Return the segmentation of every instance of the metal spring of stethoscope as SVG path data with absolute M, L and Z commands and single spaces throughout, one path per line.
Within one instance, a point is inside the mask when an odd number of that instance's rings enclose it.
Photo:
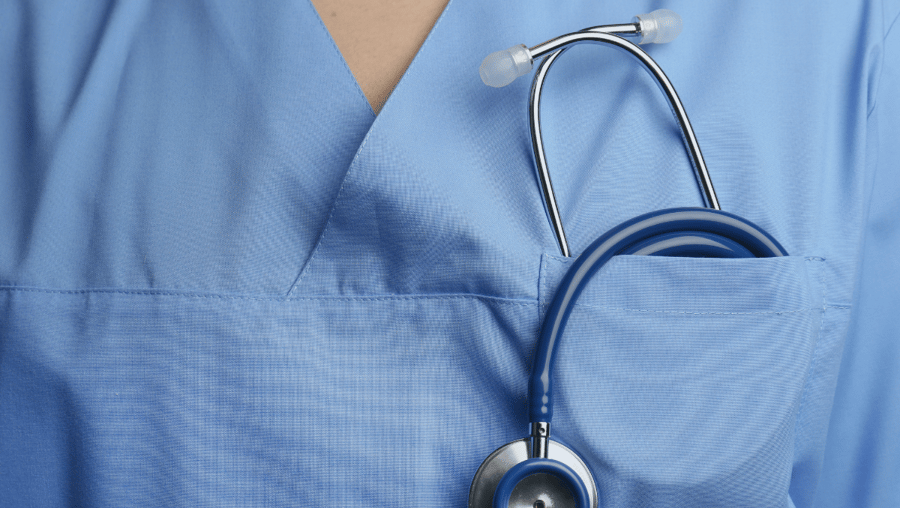
M 487 85 L 499 87 L 530 71 L 535 58 L 549 54 L 539 66 L 532 83 L 529 105 L 530 127 L 536 167 L 548 217 L 563 255 L 569 257 L 570 253 L 551 182 L 540 129 L 540 101 L 544 81 L 551 66 L 570 45 L 581 43 L 609 44 L 637 58 L 654 78 L 665 95 L 678 122 L 706 208 L 676 208 L 649 213 L 622 223 L 596 240 L 584 250 L 566 273 L 544 319 L 529 383 L 529 402 L 530 436 L 504 445 L 487 457 L 476 472 L 469 492 L 469 508 L 512 507 L 545 508 L 567 506 L 594 508 L 598 506 L 599 494 L 589 467 L 574 451 L 550 437 L 553 401 L 552 368 L 556 350 L 574 304 L 587 284 L 608 260 L 620 254 L 732 258 L 786 256 L 786 252 L 773 237 L 749 221 L 721 210 L 698 143 L 683 106 L 673 86 L 656 62 L 638 46 L 622 37 L 641 37 L 640 42 L 669 42 L 680 33 L 681 18 L 672 11 L 661 10 L 636 17 L 631 24 L 597 26 L 561 36 L 531 48 L 521 45 L 489 55 L 482 64 L 481 77 Z

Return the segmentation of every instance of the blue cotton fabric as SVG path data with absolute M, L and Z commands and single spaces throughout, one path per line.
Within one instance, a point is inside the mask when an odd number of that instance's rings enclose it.
M 686 28 L 676 42 L 647 48 L 676 86 L 693 123 L 723 207 L 766 228 L 792 255 L 776 259 L 616 258 L 590 283 L 571 317 L 557 361 L 554 436 L 579 452 L 596 476 L 602 507 L 877 507 L 900 506 L 900 389 L 898 225 L 900 100 L 900 2 L 873 0 L 814 6 L 769 2 L 568 2 L 452 0 L 377 118 L 308 0 L 255 2 L 6 2 L 0 9 L 0 506 L 465 506 L 472 476 L 490 451 L 527 433 L 526 382 L 542 317 L 571 260 L 559 256 L 534 173 L 526 110 L 528 79 L 497 90 L 482 85 L 476 68 L 487 53 L 666 7 L 680 12 Z M 576 47 L 559 59 L 546 83 L 542 116 L 549 162 L 567 233 L 575 255 L 608 229 L 643 212 L 701 203 L 677 125 L 652 79 L 626 56 L 609 48 Z

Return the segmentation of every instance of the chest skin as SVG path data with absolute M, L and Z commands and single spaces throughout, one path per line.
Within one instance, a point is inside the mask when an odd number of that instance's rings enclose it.
M 449 0 L 311 0 L 374 111 L 378 113 L 423 43 Z

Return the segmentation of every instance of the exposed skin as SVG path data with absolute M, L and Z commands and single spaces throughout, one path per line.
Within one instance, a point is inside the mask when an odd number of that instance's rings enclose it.
M 360 86 L 376 115 L 411 62 L 449 0 L 311 0 Z

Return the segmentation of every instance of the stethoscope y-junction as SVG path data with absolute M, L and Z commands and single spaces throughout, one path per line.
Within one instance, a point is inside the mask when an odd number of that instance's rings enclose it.
M 773 237 L 749 221 L 721 210 L 698 143 L 683 106 L 673 86 L 654 60 L 637 45 L 623 37 L 639 38 L 639 43 L 672 41 L 681 31 L 681 18 L 673 12 L 660 9 L 649 14 L 636 16 L 630 24 L 598 26 L 567 34 L 530 48 L 521 45 L 489 55 L 482 64 L 480 71 L 484 83 L 497 87 L 504 86 L 532 69 L 534 59 L 546 55 L 533 78 L 529 108 L 534 158 L 548 216 L 562 254 L 568 257 L 570 253 L 549 175 L 540 129 L 540 101 L 544 81 L 551 66 L 569 46 L 581 43 L 609 44 L 634 56 L 653 77 L 666 96 L 679 125 L 706 208 L 675 208 L 648 213 L 620 224 L 590 244 L 572 265 L 561 282 L 543 322 L 529 383 L 528 405 L 531 435 L 498 448 L 482 464 L 475 475 L 469 494 L 469 508 L 502 508 L 513 507 L 544 508 L 568 506 L 591 508 L 598 506 L 599 495 L 590 468 L 574 451 L 549 436 L 553 412 L 553 384 L 552 369 L 559 342 L 575 304 L 587 284 L 606 262 L 618 254 L 729 258 L 767 257 L 786 256 L 786 252 Z

